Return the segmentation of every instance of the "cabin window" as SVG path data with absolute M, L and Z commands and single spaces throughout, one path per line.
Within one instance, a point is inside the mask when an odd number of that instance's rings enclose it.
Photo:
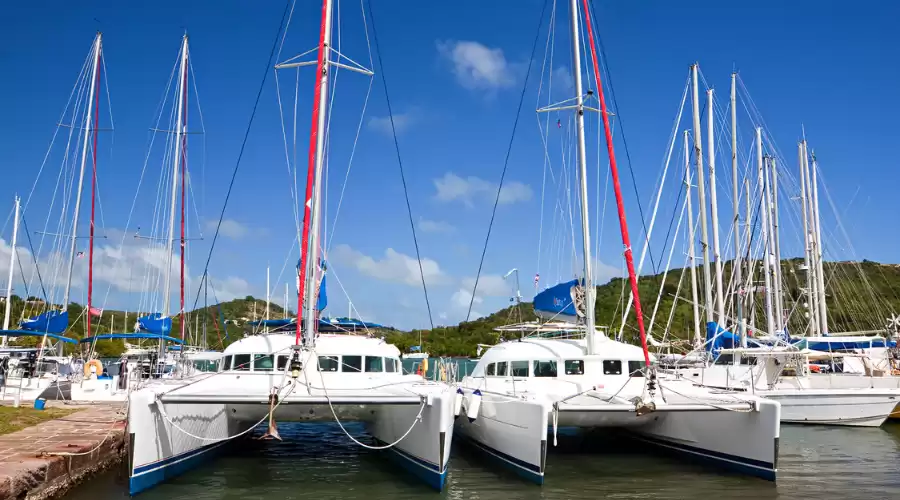
M 507 376 L 507 366 L 508 366 L 507 362 L 500 362 L 498 363 L 497 364 L 496 371 L 496 375 L 499 376 L 503 376 L 503 377 Z
M 556 361 L 551 361 L 533 360 L 533 373 L 535 377 L 557 377 L 557 365 Z
M 319 356 L 318 358 L 319 370 L 322 372 L 338 372 L 340 364 L 339 357 L 337 356 Z
M 354 355 L 349 356 L 343 356 L 342 372 L 362 372 L 362 356 Z
M 622 375 L 622 361 L 618 360 L 603 360 L 603 371 L 604 375 Z
M 289 358 L 289 356 L 285 355 L 281 356 L 277 356 L 276 359 L 276 369 L 279 371 L 284 371 L 286 368 L 288 364 Z
M 628 361 L 629 376 L 634 377 L 643 377 L 643 369 L 646 363 L 639 361 Z
M 510 372 L 511 376 L 516 377 L 528 377 L 528 368 L 529 364 L 528 361 L 511 361 L 510 364 Z
M 234 370 L 245 371 L 249 371 L 251 367 L 251 354 L 238 354 L 234 355 L 233 368 Z
M 565 374 L 568 375 L 584 375 L 584 360 L 567 360 L 564 362 Z
M 495 363 L 491 363 L 487 365 L 486 375 L 489 376 L 494 376 L 495 374 L 495 367 L 496 367 Z
M 397 372 L 397 365 L 398 363 L 396 359 L 390 358 L 385 358 L 385 371 L 388 372 L 393 373 Z
M 254 356 L 253 371 L 272 371 L 274 367 L 274 362 L 272 354 L 255 354 Z
M 225 371 L 230 370 L 232 365 L 232 357 L 233 356 L 229 355 L 224 357 L 223 366 L 222 365 L 223 371 Z
M 365 372 L 383 372 L 383 358 L 381 357 L 366 356 L 365 359 L 366 359 Z

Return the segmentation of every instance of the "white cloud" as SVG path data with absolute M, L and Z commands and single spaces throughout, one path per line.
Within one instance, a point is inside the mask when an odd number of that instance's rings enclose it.
M 381 117 L 375 116 L 369 118 L 367 125 L 372 130 L 388 135 L 392 135 L 394 129 L 399 135 L 417 120 L 418 116 L 415 111 L 411 111 L 393 115 L 393 131 L 392 129 L 390 116 L 385 116 Z
M 622 268 L 607 264 L 595 258 L 592 270 L 595 283 L 601 285 L 609 282 L 613 278 L 623 277 L 625 274 Z
M 481 304 L 484 300 L 480 297 L 476 296 L 472 302 L 472 295 L 470 291 L 464 288 L 461 288 L 451 296 L 451 304 L 458 308 L 467 309 L 471 303 L 476 304 Z
M 232 219 L 223 219 L 220 230 L 219 231 L 221 235 L 232 239 L 241 239 L 250 234 L 251 230 L 247 225 Z M 205 226 L 207 231 L 214 232 L 218 224 L 218 220 L 205 220 Z
M 461 177 L 449 171 L 444 176 L 433 180 L 436 190 L 435 198 L 440 201 L 448 202 L 453 201 L 460 201 L 469 207 L 473 206 L 475 200 L 493 201 L 496 196 L 497 188 L 495 184 L 474 176 Z M 527 185 L 516 181 L 506 182 L 500 192 L 499 203 L 506 204 L 530 200 L 532 196 L 532 189 Z
M 362 274 L 384 281 L 416 286 L 421 284 L 421 274 L 423 274 L 427 285 L 438 285 L 448 282 L 448 278 L 440 268 L 437 262 L 424 257 L 421 262 L 422 270 L 420 275 L 419 263 L 416 258 L 398 252 L 391 248 L 387 248 L 383 258 L 376 259 L 353 249 L 347 244 L 339 244 L 331 253 L 331 262 L 352 266 Z
M 419 229 L 424 232 L 439 233 L 450 233 L 456 230 L 454 226 L 446 222 L 426 219 L 420 217 L 418 224 Z
M 478 42 L 470 41 L 449 40 L 437 42 L 437 48 L 441 57 L 449 61 L 453 66 L 453 71 L 459 84 L 468 89 L 495 89 L 509 87 L 515 83 L 514 68 L 506 59 L 502 50 L 498 48 L 490 48 Z
M 482 275 L 478 281 L 477 294 L 482 296 L 497 297 L 508 297 L 512 295 L 512 288 L 513 284 L 499 275 Z M 462 286 L 469 290 L 473 290 L 475 283 L 475 277 L 469 277 L 462 280 Z
M 243 298 L 251 294 L 251 287 L 247 281 L 241 278 L 233 276 L 230 276 L 224 280 L 210 279 L 210 286 L 215 292 L 215 298 L 221 301 L 228 301 L 237 298 Z M 295 309 L 297 304 L 293 304 Z

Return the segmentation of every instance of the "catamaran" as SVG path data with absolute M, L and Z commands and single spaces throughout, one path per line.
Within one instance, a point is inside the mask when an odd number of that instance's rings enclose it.
M 546 452 L 561 427 L 581 429 L 618 428 L 643 441 L 751 475 L 774 480 L 776 475 L 780 424 L 780 404 L 747 394 L 721 393 L 658 373 L 648 349 L 609 123 L 587 1 L 570 0 L 573 71 L 575 98 L 549 110 L 574 109 L 582 229 L 583 278 L 553 286 L 535 296 L 534 309 L 554 321 L 564 320 L 568 325 L 521 324 L 522 338 L 498 343 L 483 354 L 471 376 L 465 377 L 459 385 L 460 401 L 456 423 L 457 435 L 527 479 L 543 484 L 546 470 Z M 596 104 L 585 102 L 581 78 L 581 46 L 582 18 L 590 52 L 617 205 L 625 257 L 642 346 L 638 347 L 611 339 L 595 325 L 595 290 L 592 272 L 590 226 L 588 221 L 587 176 L 583 114 Z

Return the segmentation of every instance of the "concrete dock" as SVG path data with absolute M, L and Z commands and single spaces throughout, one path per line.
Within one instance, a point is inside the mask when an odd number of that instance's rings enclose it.
M 126 452 L 124 406 L 120 403 L 115 405 L 98 405 L 82 406 L 80 410 L 65 416 L 8 434 L 0 436 L 0 500 L 40 500 L 58 498 L 94 474 L 120 463 Z

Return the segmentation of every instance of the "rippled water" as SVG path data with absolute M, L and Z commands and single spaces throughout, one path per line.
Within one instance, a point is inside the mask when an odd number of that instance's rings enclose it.
M 665 499 L 705 498 L 714 499 L 776 499 L 839 498 L 843 500 L 900 498 L 900 426 L 893 425 L 878 429 L 782 426 L 778 483 L 717 472 L 670 456 L 641 452 L 624 443 L 605 439 L 564 443 L 548 452 L 545 486 L 535 486 L 499 469 L 468 448 L 455 447 L 445 491 L 439 495 L 405 474 L 380 452 L 367 451 L 349 443 L 335 424 L 283 424 L 279 427 L 284 442 L 244 441 L 223 456 L 138 496 L 142 500 L 271 499 L 396 499 L 441 498 L 474 500 L 491 498 L 534 499 L 569 499 L 592 498 L 635 499 L 642 498 Z M 121 469 L 99 477 L 67 496 L 67 500 L 128 499 L 126 475 Z

